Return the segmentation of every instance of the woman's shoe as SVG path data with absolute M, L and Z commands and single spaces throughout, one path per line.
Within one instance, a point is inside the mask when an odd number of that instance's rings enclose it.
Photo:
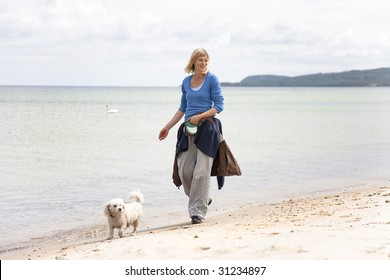
M 191 217 L 192 219 L 192 224 L 197 224 L 202 223 L 202 219 L 198 216 L 193 216 Z

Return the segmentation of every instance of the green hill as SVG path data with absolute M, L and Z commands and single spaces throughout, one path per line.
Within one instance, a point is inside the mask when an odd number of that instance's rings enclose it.
M 323 73 L 306 75 L 291 77 L 287 76 L 269 75 L 259 75 L 249 76 L 245 78 L 240 82 L 236 83 L 221 82 L 221 86 L 262 87 L 371 87 L 369 86 L 385 87 L 390 86 L 390 68 L 378 68 L 380 69 L 364 70 L 357 70 L 334 73 Z

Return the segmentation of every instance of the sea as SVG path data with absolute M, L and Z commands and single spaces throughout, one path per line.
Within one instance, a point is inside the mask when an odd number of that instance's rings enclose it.
M 38 86 L 0 86 L 0 218 L 0 254 L 14 253 L 27 248 L 104 239 L 108 236 L 107 220 L 104 214 L 104 205 L 113 198 L 128 199 L 129 192 L 139 189 L 145 196 L 144 210 L 145 215 L 139 229 L 143 231 L 189 222 L 187 200 L 182 188 L 175 187 L 171 178 L 178 125 L 171 130 L 168 138 L 162 141 L 158 140 L 159 131 L 170 119 L 179 107 L 181 93 L 179 87 L 86 87 Z M 224 87 L 225 110 L 217 116 L 222 121 L 224 137 L 241 167 L 242 176 L 226 177 L 224 187 L 218 191 L 216 178 L 212 177 L 210 195 L 214 199 L 207 215 L 211 216 L 259 203 L 273 203 L 290 199 L 373 186 L 389 185 L 390 173 L 390 88 L 302 88 Z M 117 113 L 107 113 L 105 105 L 110 105 Z

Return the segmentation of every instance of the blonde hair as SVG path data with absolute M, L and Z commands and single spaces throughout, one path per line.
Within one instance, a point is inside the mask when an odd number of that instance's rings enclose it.
M 195 67 L 194 65 L 198 58 L 206 56 L 209 60 L 209 55 L 207 51 L 203 48 L 198 48 L 194 50 L 184 70 L 187 73 L 194 73 L 195 71 Z M 206 73 L 208 70 L 209 69 L 206 69 Z

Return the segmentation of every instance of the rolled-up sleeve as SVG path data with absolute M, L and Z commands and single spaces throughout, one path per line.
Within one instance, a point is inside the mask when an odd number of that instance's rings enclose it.
M 186 112 L 187 104 L 186 93 L 184 87 L 184 85 L 182 85 L 181 88 L 182 93 L 180 105 L 179 110 L 184 113 Z
M 213 108 L 215 108 L 216 109 L 218 113 L 221 113 L 223 111 L 224 107 L 224 97 L 222 93 L 222 89 L 219 81 L 217 77 L 217 76 L 214 75 L 213 78 L 211 85 L 211 95 L 213 103 L 214 103 Z

